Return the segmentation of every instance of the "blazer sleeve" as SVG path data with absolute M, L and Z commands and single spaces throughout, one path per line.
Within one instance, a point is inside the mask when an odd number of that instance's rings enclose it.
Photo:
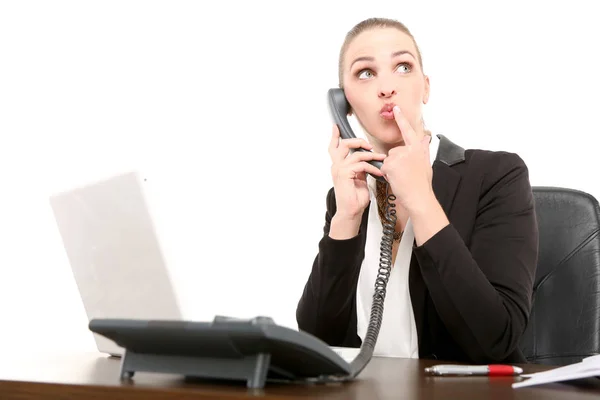
M 529 318 L 532 290 L 537 262 L 538 242 L 538 231 L 533 196 L 526 165 L 517 154 L 503 152 L 497 152 L 481 166 L 486 171 L 483 180 L 477 214 L 469 248 L 451 223 L 421 246 L 415 248 L 415 254 L 419 262 L 422 274 L 436 308 L 448 330 L 458 344 L 473 361 L 484 363 L 503 360 L 516 350 Z
M 329 237 L 330 224 L 336 210 L 335 197 L 333 187 L 327 194 L 327 207 L 323 236 L 318 245 L 318 252 L 314 260 L 311 271 L 296 310 L 298 329 L 309 333 L 319 338 L 332 346 L 351 346 L 357 344 L 347 342 L 348 328 L 355 310 L 355 290 L 364 253 L 364 226 L 366 211 L 363 215 L 360 231 L 355 237 L 343 240 L 336 240 Z

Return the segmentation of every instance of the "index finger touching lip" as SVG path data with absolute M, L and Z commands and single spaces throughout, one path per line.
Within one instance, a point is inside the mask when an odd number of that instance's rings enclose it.
M 405 144 L 410 145 L 416 143 L 417 137 L 416 133 L 412 128 L 397 105 L 393 108 L 395 119 L 400 130 Z

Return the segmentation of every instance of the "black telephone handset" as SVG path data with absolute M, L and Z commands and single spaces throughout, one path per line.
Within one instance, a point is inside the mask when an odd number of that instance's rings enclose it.
M 380 263 L 376 280 L 370 318 L 365 338 L 356 357 L 349 364 L 322 340 L 308 333 L 276 325 L 270 317 L 257 317 L 250 319 L 240 319 L 218 316 L 211 322 L 101 318 L 92 319 L 89 324 L 90 330 L 111 340 L 124 349 L 120 373 L 121 379 L 131 379 L 136 372 L 149 372 L 178 374 L 190 379 L 242 380 L 246 382 L 248 388 L 263 388 L 267 381 L 317 383 L 352 381 L 366 366 L 372 357 L 382 321 L 385 296 L 391 265 L 391 253 L 396 216 L 393 202 L 394 196 L 389 194 L 385 214 L 387 220 L 383 222 Z M 347 119 L 349 107 L 342 89 L 332 89 L 328 92 L 330 109 L 344 139 L 354 137 Z M 374 166 L 381 168 L 381 162 L 371 161 Z
M 345 139 L 357 138 L 352 130 L 348 120 L 348 116 L 350 111 L 350 106 L 342 88 L 332 88 L 328 90 L 328 98 L 329 108 L 332 118 L 339 128 L 341 137 Z M 370 160 L 369 163 L 379 169 L 383 166 L 382 162 L 377 160 Z M 376 179 L 386 183 L 385 178 L 375 175 L 371 175 Z M 356 151 L 370 151 L 362 148 L 353 150 Z

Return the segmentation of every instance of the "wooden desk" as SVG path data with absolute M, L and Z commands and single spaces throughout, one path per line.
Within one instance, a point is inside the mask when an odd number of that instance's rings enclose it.
M 374 358 L 355 382 L 345 384 L 304 386 L 279 385 L 267 386 L 263 391 L 251 392 L 242 385 L 230 385 L 210 383 L 202 384 L 186 383 L 178 376 L 137 373 L 132 383 L 119 382 L 119 360 L 96 353 L 49 355 L 3 355 L 0 361 L 0 398 L 21 400 L 46 398 L 61 399 L 167 399 L 216 398 L 239 399 L 243 398 L 300 399 L 316 398 L 325 399 L 429 399 L 433 398 L 456 399 L 478 398 L 493 399 L 600 399 L 600 380 L 586 381 L 579 385 L 567 384 L 555 384 L 528 388 L 512 389 L 511 384 L 516 378 L 460 377 L 431 377 L 424 374 L 423 369 L 434 363 L 429 361 L 400 359 Z M 525 372 L 538 372 L 549 368 L 537 365 L 524 365 Z

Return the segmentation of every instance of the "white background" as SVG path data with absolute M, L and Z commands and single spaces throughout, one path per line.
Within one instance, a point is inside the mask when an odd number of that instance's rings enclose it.
M 595 1 L 501 1 L 497 2 L 351 1 L 288 2 L 114 1 L 8 1 L 0 3 L 0 304 L 2 349 L 43 349 L 94 350 L 94 343 L 87 327 L 87 320 L 47 198 L 53 193 L 135 168 L 147 179 L 145 188 L 164 253 L 186 316 L 195 319 L 209 319 L 216 314 L 244 317 L 267 314 L 283 325 L 296 327 L 295 309 L 313 261 L 322 232 L 326 193 L 331 185 L 327 147 L 332 127 L 324 98 L 327 89 L 337 85 L 337 55 L 345 33 L 358 21 L 371 16 L 395 17 L 408 25 L 416 36 L 432 86 L 431 100 L 425 109 L 426 125 L 435 133 L 442 133 L 464 147 L 518 152 L 529 166 L 532 185 L 570 186 L 599 196 L 597 136 L 600 132 L 600 61 L 598 49 L 600 34 Z

